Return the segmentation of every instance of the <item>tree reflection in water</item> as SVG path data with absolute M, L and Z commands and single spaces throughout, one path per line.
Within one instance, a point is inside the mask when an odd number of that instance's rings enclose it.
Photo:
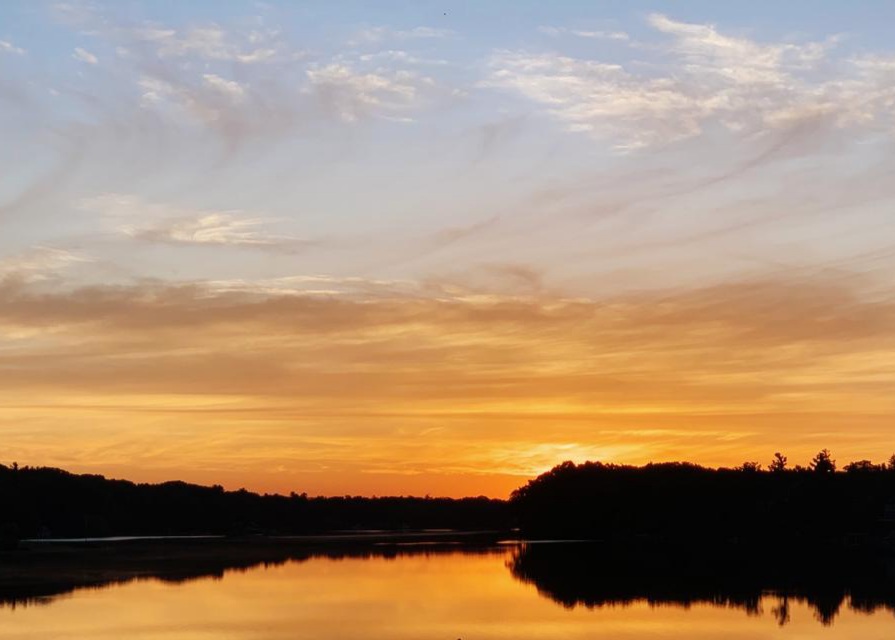
M 595 543 L 527 543 L 515 548 L 506 563 L 515 579 L 535 585 L 539 593 L 568 608 L 579 606 L 597 608 L 609 605 L 628 605 L 642 600 L 652 605 L 690 606 L 700 604 L 743 609 L 753 615 L 763 614 L 762 604 L 769 598 L 777 598 L 770 611 L 782 627 L 790 621 L 790 601 L 804 602 L 814 609 L 817 619 L 825 626 L 832 624 L 841 608 L 846 605 L 855 611 L 868 612 L 884 609 L 895 613 L 895 567 L 891 558 L 837 551 L 803 550 L 797 553 L 753 552 L 739 548 L 643 548 L 611 546 Z
M 81 589 L 94 589 L 151 579 L 177 584 L 200 579 L 221 579 L 228 573 L 324 558 L 332 560 L 382 558 L 396 560 L 408 556 L 489 554 L 499 563 L 503 558 L 513 579 L 536 586 L 538 592 L 561 606 L 595 608 L 645 602 L 654 606 L 680 606 L 707 605 L 739 609 L 753 616 L 769 612 L 781 626 L 789 623 L 793 603 L 809 605 L 822 625 L 831 625 L 843 607 L 868 614 L 882 609 L 895 613 L 895 566 L 891 557 L 816 549 L 796 553 L 753 551 L 738 547 L 625 546 L 590 542 L 524 543 L 513 546 L 494 546 L 493 540 L 474 544 L 352 544 L 307 546 L 259 540 L 253 542 L 224 540 L 169 544 L 132 544 L 111 549 L 102 546 L 73 552 L 50 552 L 19 555 L 20 568 L 6 561 L 0 571 L 0 607 L 43 605 Z

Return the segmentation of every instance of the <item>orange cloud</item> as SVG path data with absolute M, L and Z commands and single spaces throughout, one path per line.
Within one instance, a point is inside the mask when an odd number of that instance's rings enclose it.
M 505 494 L 528 477 L 566 459 L 598 459 L 634 462 L 683 458 L 707 464 L 740 464 L 745 458 L 762 461 L 777 449 L 806 460 L 820 447 L 832 447 L 841 458 L 888 457 L 895 406 L 895 302 L 864 297 L 850 279 L 827 278 L 735 282 L 699 289 L 636 294 L 595 300 L 438 293 L 376 292 L 321 296 L 217 289 L 208 283 L 184 286 L 161 283 L 42 292 L 35 285 L 5 281 L 0 290 L 0 422 L 11 459 L 145 479 L 181 478 L 268 490 L 325 493 Z

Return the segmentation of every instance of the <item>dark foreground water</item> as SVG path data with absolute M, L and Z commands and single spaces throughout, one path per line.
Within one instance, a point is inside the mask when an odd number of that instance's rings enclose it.
M 84 639 L 209 640 L 278 639 L 411 640 L 549 639 L 602 638 L 641 640 L 661 638 L 790 639 L 890 639 L 895 637 L 895 585 L 886 566 L 874 566 L 867 579 L 853 583 L 837 574 L 825 581 L 824 558 L 818 558 L 818 573 L 806 582 L 794 577 L 788 583 L 783 569 L 764 584 L 749 571 L 732 576 L 728 570 L 677 574 L 647 561 L 626 572 L 618 559 L 574 545 L 506 545 L 472 550 L 399 546 L 354 553 L 318 553 L 274 563 L 163 576 L 148 575 L 98 586 L 60 585 L 56 595 L 4 599 L 0 613 L 0 637 L 21 640 Z

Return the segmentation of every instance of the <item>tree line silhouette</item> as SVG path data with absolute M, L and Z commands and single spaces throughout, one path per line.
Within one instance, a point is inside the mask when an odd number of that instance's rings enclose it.
M 458 499 L 405 497 L 310 497 L 305 494 L 270 495 L 176 482 L 141 484 L 94 475 L 75 475 L 59 469 L 0 465 L 0 542 L 9 547 L 22 538 L 184 535 L 311 534 L 339 531 L 444 529 L 465 530 L 508 530 L 518 527 L 523 537 L 658 542 L 750 542 L 762 544 L 815 541 L 857 545 L 887 540 L 895 529 L 895 456 L 882 465 L 863 460 L 847 464 L 840 471 L 828 450 L 822 450 L 805 466 L 790 466 L 787 457 L 777 452 L 767 467 L 749 461 L 735 468 L 709 468 L 687 463 L 664 463 L 635 466 L 593 462 L 560 464 L 514 491 L 509 501 L 479 497 Z
M 863 460 L 845 465 L 840 472 L 829 451 L 824 448 L 807 465 L 790 467 L 786 457 L 778 452 L 765 470 L 756 462 L 747 462 L 738 467 L 713 469 L 687 463 L 649 464 L 641 467 L 593 462 L 577 464 L 566 462 L 532 480 L 512 493 L 511 506 L 523 532 L 529 537 L 634 540 L 699 544 L 705 541 L 748 542 L 762 544 L 806 541 L 856 545 L 887 540 L 895 528 L 895 456 L 882 465 Z
M 139 484 L 123 480 L 111 480 L 99 475 L 78 475 L 54 468 L 0 466 L 0 540 L 8 547 L 19 539 L 42 538 L 74 538 L 116 536 L 289 534 L 311 534 L 335 531 L 425 529 L 489 530 L 504 526 L 507 521 L 507 505 L 505 501 L 479 497 L 456 499 L 420 497 L 310 497 L 305 494 L 261 495 L 244 490 L 226 491 L 220 486 L 202 486 L 177 481 L 158 484 Z

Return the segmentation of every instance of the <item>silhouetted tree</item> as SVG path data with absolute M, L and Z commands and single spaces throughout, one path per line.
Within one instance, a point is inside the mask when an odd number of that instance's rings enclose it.
M 862 460 L 849 463 L 844 468 L 845 471 L 849 473 L 863 473 L 875 471 L 881 468 L 886 468 L 883 466 L 879 467 L 868 460 Z
M 817 473 L 833 473 L 836 469 L 836 465 L 834 460 L 832 460 L 830 451 L 827 449 L 823 449 L 813 458 L 809 466 L 811 470 Z
M 747 461 L 743 463 L 739 469 L 744 472 L 749 473 L 755 473 L 761 471 L 761 467 L 760 463 Z
M 783 455 L 779 452 L 775 452 L 773 461 L 768 465 L 768 470 L 772 472 L 781 472 L 786 470 L 787 465 L 788 461 L 787 457 Z

